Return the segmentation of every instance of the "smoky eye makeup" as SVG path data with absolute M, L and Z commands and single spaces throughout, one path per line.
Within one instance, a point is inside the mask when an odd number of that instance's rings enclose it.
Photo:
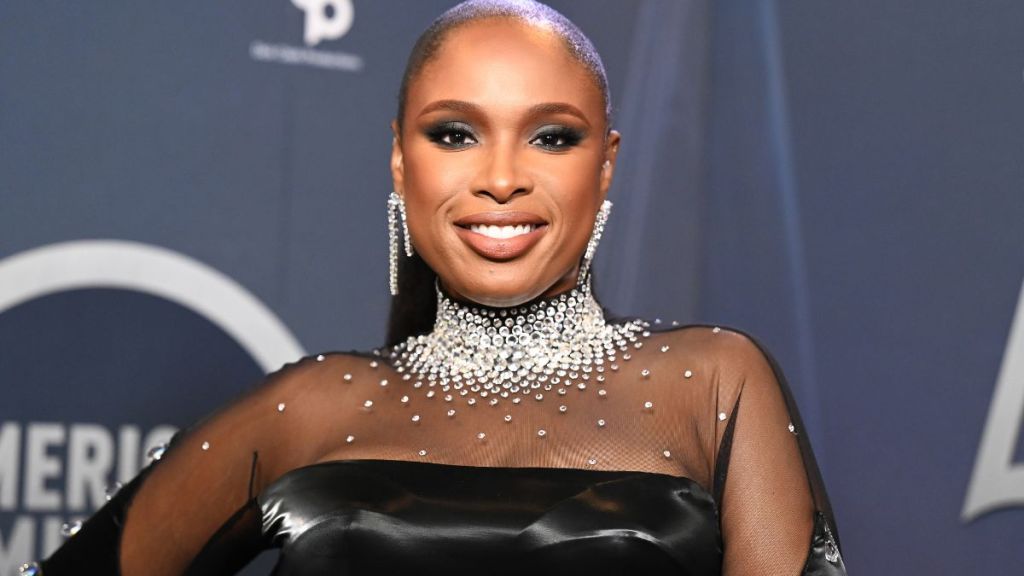
M 478 141 L 471 126 L 465 122 L 455 121 L 442 121 L 431 124 L 424 129 L 423 133 L 428 140 L 441 147 L 447 149 L 460 149 L 477 143 Z
M 479 143 L 479 138 L 470 124 L 466 122 L 457 120 L 442 120 L 427 125 L 422 130 L 423 135 L 432 143 L 445 150 L 458 150 L 473 146 Z M 587 135 L 585 130 L 565 124 L 548 124 L 537 128 L 528 138 L 528 144 L 549 152 L 564 152 L 578 145 Z
M 579 144 L 586 135 L 585 131 L 566 125 L 549 125 L 542 127 L 536 131 L 530 140 L 530 144 L 534 145 L 546 150 L 553 151 L 562 151 L 567 150 Z

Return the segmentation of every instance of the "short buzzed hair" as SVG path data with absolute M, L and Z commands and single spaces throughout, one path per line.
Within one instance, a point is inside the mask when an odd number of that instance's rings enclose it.
M 605 107 L 606 125 L 611 126 L 611 97 L 606 74 L 602 60 L 590 39 L 570 20 L 553 8 L 534 0 L 466 0 L 443 13 L 421 34 L 410 53 L 402 79 L 398 97 L 397 123 L 402 126 L 409 86 L 427 63 L 435 56 L 450 32 L 464 25 L 481 20 L 506 18 L 532 25 L 539 25 L 554 32 L 563 42 L 570 55 L 584 66 L 601 92 Z

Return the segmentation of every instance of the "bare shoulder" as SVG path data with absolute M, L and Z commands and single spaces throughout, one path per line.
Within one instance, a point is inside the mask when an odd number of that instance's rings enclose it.
M 362 374 L 371 368 L 374 358 L 372 353 L 349 351 L 345 352 L 326 352 L 304 356 L 284 364 L 278 369 L 268 374 L 259 387 L 268 392 L 290 395 L 310 391 L 314 389 L 332 389 L 334 385 L 354 381 L 356 374 Z
M 766 349 L 755 337 L 740 329 L 722 326 L 693 324 L 676 327 L 651 333 L 651 343 L 657 350 L 674 352 L 667 354 L 685 375 L 687 370 L 704 375 L 701 380 L 713 385 L 719 391 L 735 390 L 752 382 L 776 382 L 774 360 Z
M 689 324 L 652 332 L 651 338 L 659 345 L 673 345 L 681 351 L 687 351 L 699 354 L 711 360 L 726 363 L 738 361 L 747 361 L 758 358 L 766 360 L 767 354 L 763 346 L 750 334 L 737 328 L 723 326 L 699 324 Z
M 289 470 L 315 462 L 322 454 L 335 448 L 344 436 L 343 429 L 359 414 L 358 407 L 371 383 L 370 373 L 381 371 L 380 362 L 371 353 L 353 352 L 325 352 L 304 356 L 286 364 L 268 375 L 250 392 L 242 403 L 245 410 L 232 420 L 239 426 L 259 428 L 258 435 L 266 437 L 261 455 L 275 455 L 265 460 L 265 480 L 270 481 Z

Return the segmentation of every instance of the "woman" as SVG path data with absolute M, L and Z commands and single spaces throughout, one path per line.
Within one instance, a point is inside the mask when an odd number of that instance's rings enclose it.
M 610 205 L 604 200 L 614 173 L 620 135 L 609 127 L 610 99 L 603 67 L 589 40 L 567 19 L 544 5 L 526 1 L 468 1 L 443 14 L 413 48 L 402 84 L 391 159 L 394 192 L 389 201 L 394 302 L 389 346 L 367 354 L 335 353 L 302 359 L 277 371 L 253 392 L 176 436 L 168 448 L 41 567 L 44 573 L 230 574 L 268 545 L 282 548 L 275 574 L 463 573 L 844 574 L 829 506 L 795 409 L 775 364 L 752 340 L 737 332 L 702 325 L 660 330 L 641 321 L 609 322 L 590 291 L 590 266 Z

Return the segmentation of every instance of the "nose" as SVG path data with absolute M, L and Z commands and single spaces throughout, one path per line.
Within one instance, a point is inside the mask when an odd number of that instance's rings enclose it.
M 490 146 L 485 155 L 480 156 L 481 163 L 473 185 L 474 195 L 491 197 L 498 204 L 504 204 L 512 200 L 515 196 L 529 194 L 532 190 L 533 184 L 522 156 L 524 151 L 517 148 L 513 143 Z

